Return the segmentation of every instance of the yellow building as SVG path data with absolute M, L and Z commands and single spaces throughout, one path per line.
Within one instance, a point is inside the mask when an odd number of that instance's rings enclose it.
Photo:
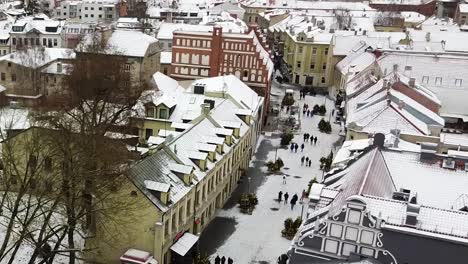
M 128 223 L 97 228 L 96 237 L 88 241 L 88 246 L 99 248 L 98 253 L 91 256 L 93 260 L 105 263 L 119 263 L 119 258 L 130 248 L 141 250 L 151 253 L 159 263 L 164 264 L 191 257 L 191 253 L 200 233 L 215 215 L 216 210 L 224 205 L 248 165 L 259 135 L 261 125 L 263 99 L 234 76 L 228 76 L 197 80 L 187 88 L 180 87 L 176 81 L 157 72 L 154 79 L 158 87 L 158 92 L 144 94 L 149 100 L 138 102 L 145 116 L 140 122 L 144 124 L 143 131 L 153 127 L 160 136 L 155 135 L 148 138 L 148 144 L 151 148 L 150 155 L 133 165 L 128 176 L 130 184 L 121 191 L 127 196 L 125 202 L 138 203 L 138 209 L 123 212 L 115 217 L 129 219 Z M 156 129 L 164 124 L 174 130 Z M 180 121 L 189 116 L 194 119 L 184 123 Z

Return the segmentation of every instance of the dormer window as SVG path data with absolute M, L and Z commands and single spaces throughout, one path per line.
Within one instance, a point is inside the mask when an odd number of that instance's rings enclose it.
M 146 117 L 154 118 L 155 116 L 155 107 L 151 106 L 147 106 L 146 109 Z
M 168 110 L 164 108 L 160 108 L 162 109 L 159 109 L 159 118 L 162 119 L 168 119 Z

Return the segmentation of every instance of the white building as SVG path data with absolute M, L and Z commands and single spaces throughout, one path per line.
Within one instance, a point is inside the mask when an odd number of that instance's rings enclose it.
M 56 10 L 56 14 L 57 18 L 74 21 L 87 22 L 109 22 L 119 19 L 121 6 L 120 0 L 87 0 L 79 1 L 71 0 L 69 1 L 61 1 L 60 6 Z
M 21 47 L 40 46 L 51 48 L 58 48 L 62 47 L 62 42 L 61 33 L 64 22 L 47 19 L 26 18 L 28 19 L 19 20 L 13 24 L 10 32 L 11 46 L 11 52 Z

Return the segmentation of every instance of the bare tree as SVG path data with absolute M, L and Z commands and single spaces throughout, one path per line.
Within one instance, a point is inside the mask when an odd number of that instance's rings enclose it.
M 352 20 L 351 14 L 349 10 L 347 9 L 342 8 L 338 8 L 333 12 L 335 13 L 335 17 L 338 30 L 348 30 L 351 28 Z

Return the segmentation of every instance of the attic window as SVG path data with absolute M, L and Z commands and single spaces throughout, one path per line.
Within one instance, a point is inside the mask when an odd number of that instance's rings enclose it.
M 204 94 L 205 85 L 204 87 L 204 85 L 196 84 L 194 87 L 194 93 L 197 94 Z
M 435 85 L 440 86 L 442 85 L 442 77 L 436 77 L 435 80 Z
M 155 116 L 155 108 L 150 106 L 146 108 L 146 117 L 154 118 Z
M 422 83 L 424 84 L 428 84 L 429 82 L 429 76 L 423 76 L 422 79 Z
M 462 79 L 455 79 L 455 86 L 460 87 L 462 86 Z
M 405 71 L 411 71 L 412 70 L 412 66 L 405 66 Z

